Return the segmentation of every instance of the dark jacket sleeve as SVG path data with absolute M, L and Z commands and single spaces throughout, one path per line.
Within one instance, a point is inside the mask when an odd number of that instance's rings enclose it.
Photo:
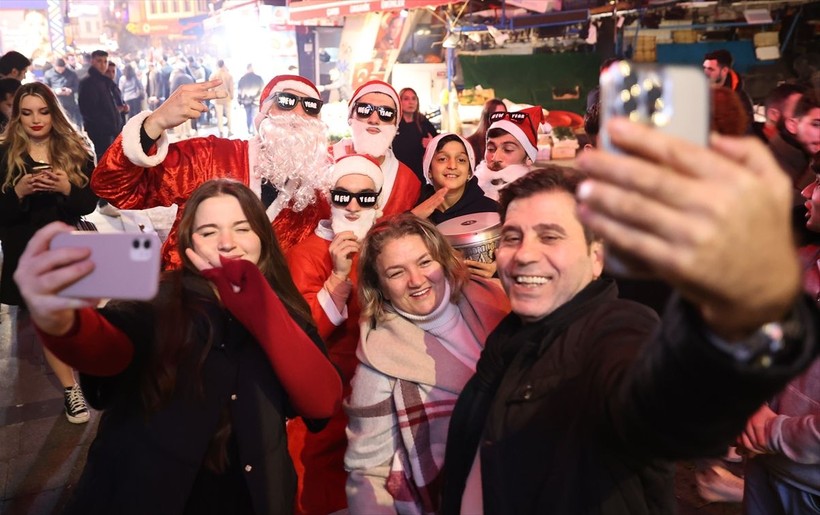
M 795 309 L 805 329 L 801 341 L 789 342 L 791 353 L 783 353 L 783 358 L 766 369 L 738 362 L 731 356 L 715 346 L 694 308 L 680 299 L 673 299 L 666 310 L 661 328 L 640 351 L 637 358 L 627 367 L 620 370 L 614 364 L 610 374 L 601 375 L 612 381 L 607 408 L 610 421 L 619 438 L 637 452 L 672 460 L 720 453 L 743 429 L 748 418 L 760 405 L 786 385 L 790 379 L 811 363 L 818 350 L 817 308 L 803 298 L 796 304 Z
M 88 182 L 83 188 L 72 183 L 70 194 L 64 199 L 63 208 L 70 217 L 77 217 L 88 214 L 94 211 L 97 205 L 98 197 L 93 191 L 90 186 L 90 181 L 94 168 L 93 158 L 89 157 L 82 169 L 82 173 L 87 177 Z

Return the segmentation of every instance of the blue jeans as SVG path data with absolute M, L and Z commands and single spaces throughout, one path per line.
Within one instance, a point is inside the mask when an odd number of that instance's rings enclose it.
M 743 511 L 744 515 L 805 515 L 820 514 L 820 497 L 800 489 L 772 474 L 759 460 L 750 459 L 745 466 Z
M 255 103 L 253 104 L 247 104 L 243 106 L 246 112 L 246 121 L 247 129 L 249 134 L 254 134 L 254 119 L 258 111 L 258 107 Z

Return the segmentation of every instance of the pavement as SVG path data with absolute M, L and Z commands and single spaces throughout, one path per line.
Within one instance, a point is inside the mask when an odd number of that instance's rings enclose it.
M 42 348 L 26 315 L 14 306 L 0 305 L 0 515 L 46 515 L 60 512 L 68 499 L 83 469 L 88 448 L 96 433 L 100 415 L 92 409 L 89 423 L 76 425 L 68 422 L 64 414 L 62 388 L 44 360 Z M 156 231 L 163 240 L 175 217 L 176 206 L 140 211 L 121 211 L 118 217 L 105 216 L 97 211 L 86 217 L 102 232 L 122 231 L 127 232 Z M 699 497 L 695 488 L 694 475 L 695 463 L 679 463 L 675 491 L 679 504 L 679 515 L 740 515 L 740 506 L 733 503 L 709 503 Z M 218 133 L 214 126 L 199 129 L 199 136 Z M 244 118 L 239 118 L 234 114 L 234 126 L 244 125 Z M 233 137 L 248 137 L 241 132 Z

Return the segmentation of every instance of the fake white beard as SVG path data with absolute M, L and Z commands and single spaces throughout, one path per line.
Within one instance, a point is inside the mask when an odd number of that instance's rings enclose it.
M 350 122 L 353 144 L 355 152 L 361 154 L 365 154 L 377 158 L 384 156 L 390 147 L 398 129 L 397 125 L 370 125 L 366 122 L 353 118 Z M 376 127 L 381 131 L 377 134 L 371 134 L 367 132 L 367 128 Z
M 335 206 L 331 206 L 331 225 L 334 235 L 346 231 L 352 231 L 361 243 L 370 228 L 374 225 L 379 213 L 377 209 L 363 209 L 358 212 L 359 217 L 356 221 L 352 222 L 345 218 L 347 211 L 343 208 Z
M 284 113 L 265 117 L 259 124 L 259 135 L 260 145 L 257 162 L 253 171 L 255 177 L 269 181 L 278 191 L 277 198 L 268 209 L 268 215 L 272 221 L 281 209 L 289 206 L 297 213 L 317 201 L 316 190 L 325 190 L 329 188 L 331 159 L 329 155 L 327 127 L 321 120 L 289 113 Z

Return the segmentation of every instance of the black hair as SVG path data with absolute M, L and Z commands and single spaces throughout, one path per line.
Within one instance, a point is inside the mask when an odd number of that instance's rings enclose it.
M 19 71 L 24 70 L 31 65 L 31 60 L 19 52 L 13 50 L 3 54 L 0 58 L 0 75 L 7 75 L 11 73 L 11 71 L 15 69 Z

